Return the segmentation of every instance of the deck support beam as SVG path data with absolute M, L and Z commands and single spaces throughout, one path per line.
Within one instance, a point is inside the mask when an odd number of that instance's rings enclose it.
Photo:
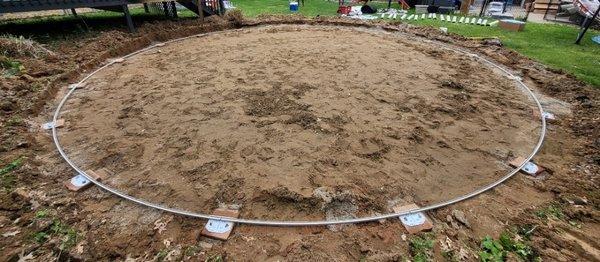
M 123 11 L 127 24 L 128 28 L 131 33 L 135 33 L 136 32 L 132 19 L 131 15 L 129 11 L 128 6 L 129 5 L 125 4 L 123 6 L 122 4 Z

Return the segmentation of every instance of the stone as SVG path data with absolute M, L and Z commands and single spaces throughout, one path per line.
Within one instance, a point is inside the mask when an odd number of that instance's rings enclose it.
M 13 198 L 19 198 L 23 200 L 28 201 L 30 198 L 30 196 L 28 192 L 23 188 L 16 188 L 11 194 Z
M 588 201 L 585 197 L 581 197 L 575 196 L 573 199 L 573 203 L 576 205 L 587 205 Z
M 462 224 L 469 228 L 471 227 L 470 224 L 465 215 L 464 212 L 454 209 L 456 210 L 452 210 L 452 214 L 454 218 Z
M 500 39 L 494 38 L 492 39 L 487 39 L 483 40 L 483 44 L 486 45 L 498 46 L 502 46 L 503 45 Z
M 1 102 L 0 103 L 0 109 L 6 112 L 9 112 L 14 110 L 15 109 L 15 105 L 11 102 L 6 100 Z
M 50 228 L 51 225 L 52 227 L 53 221 L 50 219 L 36 219 L 34 225 L 37 231 L 45 231 Z
M 214 244 L 210 243 L 204 241 L 202 241 L 198 243 L 198 246 L 204 250 L 210 249 L 214 246 L 212 245 Z

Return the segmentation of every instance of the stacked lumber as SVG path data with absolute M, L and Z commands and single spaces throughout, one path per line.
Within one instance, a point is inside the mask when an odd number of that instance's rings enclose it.
M 561 4 L 561 0 L 535 0 L 534 5 L 533 13 L 537 13 L 546 14 L 544 13 L 552 14 L 556 14 L 558 11 L 560 4 Z

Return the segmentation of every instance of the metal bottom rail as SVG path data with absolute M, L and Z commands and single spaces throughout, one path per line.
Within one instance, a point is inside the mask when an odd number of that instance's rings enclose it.
M 425 42 L 435 44 L 445 49 L 473 57 L 488 64 L 492 67 L 500 70 L 506 74 L 509 78 L 517 82 L 522 89 L 533 99 L 540 113 L 541 128 L 538 140 L 532 151 L 521 165 L 514 169 L 504 176 L 490 184 L 464 195 L 448 200 L 423 207 L 406 211 L 367 217 L 337 220 L 307 221 L 287 221 L 246 219 L 216 216 L 188 211 L 165 206 L 134 197 L 109 186 L 98 181 L 89 176 L 86 172 L 73 163 L 72 161 L 64 151 L 59 141 L 56 127 L 52 126 L 52 135 L 56 148 L 63 159 L 78 173 L 85 177 L 99 187 L 111 193 L 120 197 L 144 206 L 180 215 L 199 218 L 255 225 L 272 226 L 320 226 L 340 224 L 347 224 L 367 222 L 396 217 L 436 209 L 472 198 L 489 190 L 497 186 L 510 178 L 518 172 L 525 164 L 531 160 L 541 147 L 546 133 L 546 122 L 543 116 L 543 109 L 538 99 L 530 89 L 517 77 L 501 66 L 487 59 L 476 54 L 457 47 L 420 37 L 411 36 L 397 31 L 395 34 L 418 38 Z M 226 32 L 231 30 L 220 31 L 195 35 L 171 40 L 163 43 L 150 46 L 121 57 L 123 59 L 137 55 L 166 44 L 177 42 L 196 37 L 201 37 L 208 36 L 213 34 Z M 58 121 L 61 109 L 70 96 L 75 92 L 76 88 L 71 88 L 62 99 L 56 109 L 53 116 L 53 121 Z M 97 69 L 75 84 L 80 85 L 92 76 L 102 70 L 117 62 L 112 61 Z M 344 26 L 328 26 L 338 28 Z M 316 26 L 306 26 L 309 27 L 318 27 Z

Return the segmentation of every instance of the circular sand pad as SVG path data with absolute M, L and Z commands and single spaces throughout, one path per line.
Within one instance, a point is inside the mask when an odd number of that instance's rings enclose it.
M 137 198 L 175 208 L 206 214 L 222 204 L 240 205 L 243 219 L 279 220 L 337 220 L 391 213 L 393 206 L 411 202 L 424 206 L 465 195 L 501 179 L 510 171 L 507 162 L 512 156 L 528 156 L 539 147 L 540 122 L 531 116 L 535 101 L 502 72 L 469 55 L 444 49 L 436 44 L 376 30 L 309 26 L 270 26 L 222 32 L 175 42 L 143 52 L 107 67 L 87 79 L 85 88 L 75 91 L 63 106 L 61 117 L 68 119 L 68 128 L 60 131 L 58 137 L 73 163 L 83 169 L 108 168 L 117 174 L 103 182 L 108 185 Z

